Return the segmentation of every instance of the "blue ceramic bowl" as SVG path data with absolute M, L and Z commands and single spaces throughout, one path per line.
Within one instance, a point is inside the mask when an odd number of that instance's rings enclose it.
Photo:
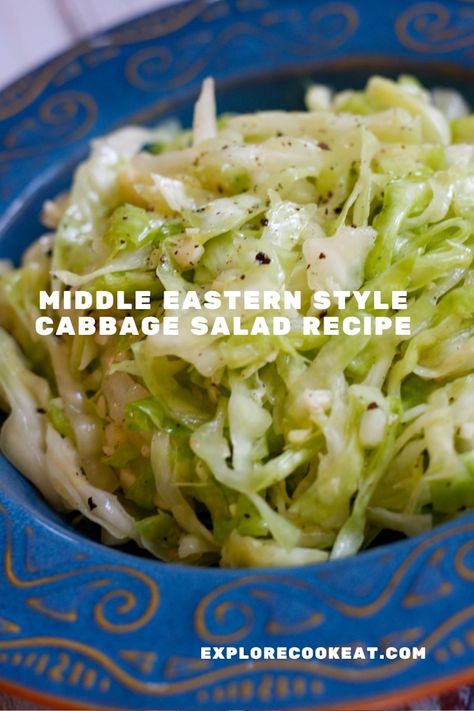
M 474 515 L 468 515 L 425 536 L 369 551 L 349 560 L 288 570 L 205 570 L 165 564 L 101 546 L 71 528 L 43 503 L 39 495 L 4 459 L 0 459 L 0 677 L 3 686 L 52 705 L 146 709 L 201 709 L 379 708 L 474 678 Z M 0 256 L 16 257 L 42 231 L 37 218 L 43 201 L 66 187 L 75 164 L 85 155 L 90 138 L 127 122 L 155 122 L 165 116 L 177 116 L 189 124 L 192 102 L 205 75 L 216 76 L 220 111 L 299 107 L 309 77 L 338 86 L 359 85 L 374 71 L 392 74 L 410 70 L 429 84 L 453 85 L 474 100 L 474 3 L 470 0 L 431 2 L 356 0 L 329 2 L 313 0 L 193 0 L 125 24 L 77 46 L 10 86 L 0 94 Z M 379 647 L 380 654 L 373 662 L 281 660 L 263 662 L 200 660 L 200 646 L 320 646 L 358 644 Z M 426 646 L 426 661 L 386 660 L 382 651 L 389 645 Z

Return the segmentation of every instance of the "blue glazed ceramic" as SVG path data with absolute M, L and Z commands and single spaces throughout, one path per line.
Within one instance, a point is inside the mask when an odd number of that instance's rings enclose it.
M 199 570 L 164 564 L 101 546 L 75 531 L 45 505 L 35 490 L 4 459 L 0 460 L 0 678 L 5 686 L 51 705 L 148 709 L 204 709 L 377 708 L 474 678 L 474 515 L 468 515 L 423 537 L 376 549 L 345 561 L 288 570 Z M 474 100 L 474 3 L 470 0 L 431 2 L 360 0 L 331 2 L 312 0 L 193 0 L 128 23 L 76 46 L 0 93 L 0 256 L 16 257 L 42 231 L 37 218 L 43 201 L 65 187 L 91 138 L 129 121 L 151 123 L 171 114 L 189 123 L 192 103 L 203 77 L 216 76 L 220 111 L 299 107 L 309 77 L 338 86 L 361 85 L 370 73 L 413 71 L 429 84 L 453 85 Z M 380 648 L 379 658 L 369 662 L 282 660 L 249 662 L 200 659 L 200 646 L 304 646 L 349 645 L 359 643 Z M 386 645 L 426 645 L 426 661 L 382 659 Z

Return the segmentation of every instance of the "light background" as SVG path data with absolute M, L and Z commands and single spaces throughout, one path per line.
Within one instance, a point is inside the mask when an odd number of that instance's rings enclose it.
M 0 89 L 33 67 L 65 49 L 76 41 L 93 32 L 156 8 L 172 3 L 174 0 L 0 0 Z

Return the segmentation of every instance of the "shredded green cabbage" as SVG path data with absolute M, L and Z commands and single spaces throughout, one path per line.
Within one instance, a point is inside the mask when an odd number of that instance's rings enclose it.
M 58 510 L 76 510 L 102 527 L 104 542 L 112 544 L 132 539 L 162 560 L 231 567 L 297 565 L 355 554 L 387 530 L 414 536 L 474 505 L 474 119 L 460 95 L 448 90 L 427 91 L 409 76 L 392 81 L 375 75 L 363 91 L 332 92 L 316 85 L 308 90 L 306 112 L 271 111 L 216 118 L 213 82 L 207 79 L 197 103 L 192 132 L 171 123 L 154 130 L 126 128 L 95 142 L 90 157 L 77 170 L 69 196 L 45 204 L 45 221 L 54 231 L 29 247 L 19 268 L 0 263 L 0 404 L 7 414 L 0 436 L 1 450 Z M 194 335 L 184 328 L 180 336 L 36 336 L 40 290 L 151 291 L 153 316 L 164 316 L 162 291 L 250 290 L 301 291 L 303 304 L 296 318 L 311 314 L 311 294 L 315 289 L 379 290 L 388 298 L 393 290 L 407 291 L 412 335 L 306 336 L 295 330 L 284 336 Z M 361 315 L 352 299 L 344 315 Z M 138 322 L 145 314 L 132 309 Z M 218 315 L 234 316 L 223 307 Z

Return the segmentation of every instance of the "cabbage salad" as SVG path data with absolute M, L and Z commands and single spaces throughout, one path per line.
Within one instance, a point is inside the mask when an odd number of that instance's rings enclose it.
M 374 75 L 362 91 L 334 92 L 317 84 L 307 90 L 307 112 L 266 111 L 216 118 L 213 81 L 205 80 L 195 111 L 192 130 L 184 131 L 171 122 L 152 130 L 130 126 L 94 142 L 90 156 L 77 169 L 70 192 L 45 204 L 43 219 L 50 231 L 29 247 L 18 268 L 4 259 L 0 264 L 0 403 L 6 414 L 0 436 L 1 451 L 59 511 L 75 511 L 99 525 L 107 545 L 132 540 L 161 560 L 228 567 L 298 565 L 351 555 L 370 544 L 383 530 L 413 536 L 474 506 L 474 120 L 461 96 L 450 90 L 427 91 L 410 76 L 394 81 Z M 300 291 L 304 298 L 295 319 L 312 313 L 311 293 L 325 288 L 378 291 L 389 300 L 393 290 L 407 291 L 411 335 L 304 335 L 297 327 L 284 336 L 193 335 L 37 336 L 34 326 L 40 290 L 152 292 L 152 315 L 164 317 L 163 291 L 247 290 Z M 368 305 L 362 314 L 352 298 L 344 315 L 376 316 Z M 335 303 L 319 317 L 338 313 Z M 139 323 L 143 311 L 131 313 Z

